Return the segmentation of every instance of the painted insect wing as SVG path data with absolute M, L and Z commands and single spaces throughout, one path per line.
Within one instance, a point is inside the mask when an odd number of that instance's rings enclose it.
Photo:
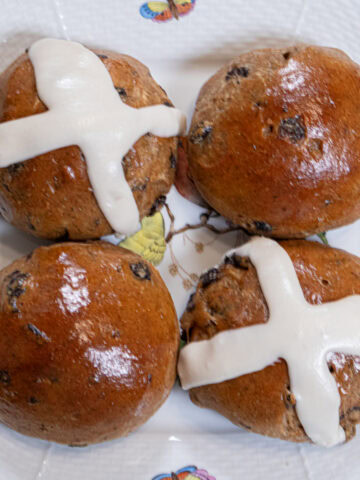
M 189 5 L 195 6 L 194 5 L 196 1 L 197 0 L 175 0 L 175 2 L 178 6 L 182 5 L 182 6 L 190 4 Z
M 157 22 L 164 22 L 169 20 L 173 18 L 170 8 L 169 8 L 158 14 L 153 20 Z
M 148 2 L 143 4 L 140 8 L 140 12 L 141 14 L 144 18 L 153 19 L 161 14 L 166 10 L 169 9 L 168 4 L 164 2 L 158 1 L 151 1 L 153 2 Z
M 174 3 L 176 3 L 179 15 L 185 15 L 191 11 L 194 7 L 195 3 L 195 0 L 189 0 L 185 1 L 183 0 L 179 0 Z
M 176 476 L 178 480 L 188 480 L 190 475 L 197 470 L 197 467 L 193 466 L 189 466 L 176 471 L 175 473 L 166 474 L 162 474 L 158 475 L 151 480 L 171 480 L 174 478 L 174 474 Z
M 161 13 L 168 8 L 168 6 L 167 2 L 157 1 L 150 1 L 152 2 L 148 2 L 148 5 L 151 10 L 158 13 Z

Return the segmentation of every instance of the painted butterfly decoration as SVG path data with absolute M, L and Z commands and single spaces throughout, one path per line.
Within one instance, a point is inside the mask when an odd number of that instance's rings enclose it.
M 176 19 L 179 16 L 183 16 L 187 14 L 194 8 L 196 0 L 169 0 L 168 2 L 160 1 L 152 1 L 144 3 L 140 8 L 140 12 L 143 17 L 158 22 L 164 22 L 170 20 L 175 17 Z
M 141 256 L 156 266 L 160 264 L 164 256 L 166 250 L 165 233 L 164 221 L 161 213 L 157 211 L 154 215 L 143 218 L 141 222 L 141 229 L 133 235 L 120 242 L 118 245 L 134 252 Z
M 199 469 L 194 466 L 189 466 L 181 469 L 174 473 L 168 474 L 162 474 L 157 476 L 152 479 L 154 480 L 216 480 L 214 476 L 209 475 L 206 470 Z

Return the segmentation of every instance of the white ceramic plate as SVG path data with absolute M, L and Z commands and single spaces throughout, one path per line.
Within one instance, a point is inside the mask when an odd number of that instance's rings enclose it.
M 0 68 L 4 67 L 36 39 L 43 36 L 61 37 L 80 41 L 90 46 L 99 46 L 128 53 L 145 62 L 151 69 L 155 78 L 165 87 L 174 103 L 190 115 L 200 86 L 218 68 L 235 54 L 250 48 L 291 44 L 297 41 L 304 41 L 342 48 L 356 60 L 360 61 L 360 47 L 358 29 L 360 22 L 360 4 L 351 0 L 248 0 L 198 0 L 193 12 L 179 21 L 157 24 L 140 16 L 141 0 L 35 0 L 28 2 L 17 0 L 0 0 Z M 151 480 L 155 475 L 176 470 L 187 465 L 195 465 L 206 470 L 219 480 L 242 479 L 250 480 L 286 478 L 315 480 L 343 478 L 347 480 L 358 479 L 360 475 L 360 437 L 345 445 L 328 450 L 308 445 L 295 445 L 243 432 L 215 413 L 199 409 L 191 404 L 186 393 L 176 387 L 167 402 L 149 422 L 128 438 L 82 449 L 72 449 L 24 437 L 0 425 L 0 480 Z M 197 230 L 175 238 L 160 267 L 160 271 L 172 293 L 179 315 L 183 310 L 190 292 L 183 287 L 190 285 L 192 273 L 199 274 L 208 267 L 218 262 L 224 252 L 238 242 L 235 232 L 219 237 L 206 230 Z M 41 243 L 0 221 L 0 268 Z M 197 222 L 202 210 L 186 201 L 174 189 L 168 197 L 178 227 Z M 330 244 L 360 255 L 360 221 L 350 226 L 328 233 Z M 169 266 L 176 263 L 181 273 L 174 276 L 169 273 Z M 205 247 L 201 254 L 195 246 L 200 243 Z

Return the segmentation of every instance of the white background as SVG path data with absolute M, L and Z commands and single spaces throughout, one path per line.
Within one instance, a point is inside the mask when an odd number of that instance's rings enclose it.
M 133 55 L 148 65 L 161 85 L 165 87 L 172 101 L 190 115 L 200 86 L 217 69 L 234 55 L 252 48 L 293 44 L 299 41 L 337 47 L 344 50 L 355 60 L 360 61 L 360 2 L 353 0 L 198 0 L 194 12 L 178 21 L 158 24 L 139 16 L 140 0 L 0 0 L 0 69 L 4 68 L 38 37 L 49 36 L 77 40 L 89 46 L 104 47 Z M 359 438 L 346 445 L 327 450 L 309 445 L 295 445 L 242 432 L 215 413 L 201 410 L 191 404 L 186 394 L 177 389 L 162 409 L 140 430 L 127 438 L 83 449 L 71 449 L 24 437 L 0 426 L 0 480 L 76 480 L 84 478 L 91 480 L 149 480 L 158 473 L 175 470 L 191 463 L 206 469 L 219 480 L 300 479 L 315 480 L 358 479 L 360 475 Z M 237 241 L 234 233 L 218 239 L 209 232 L 197 231 L 188 235 L 195 242 L 211 243 L 201 255 L 197 254 L 191 241 L 177 236 L 172 248 L 178 260 L 187 271 L 198 273 L 218 261 L 222 254 Z M 40 243 L 0 221 L 0 268 Z M 328 234 L 331 244 L 360 255 L 360 222 Z M 172 262 L 169 250 L 160 269 L 174 298 L 178 312 L 182 312 L 189 293 L 183 289 L 181 278 L 169 276 L 168 267 Z M 198 221 L 200 210 L 172 192 L 170 202 L 179 224 Z

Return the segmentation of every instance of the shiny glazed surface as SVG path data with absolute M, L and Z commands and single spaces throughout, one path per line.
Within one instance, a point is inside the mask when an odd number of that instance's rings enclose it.
M 174 383 L 179 334 L 175 310 L 170 295 L 156 270 L 149 264 L 133 253 L 103 242 L 85 244 L 69 243 L 37 248 L 30 256 L 16 261 L 0 273 L 0 322 L 2 329 L 0 340 L 0 420 L 6 425 L 24 434 L 68 444 L 79 445 L 102 441 L 127 434 L 142 424 L 157 410 L 167 397 Z
M 295 407 L 295 397 L 290 393 L 289 377 L 286 362 L 281 359 L 260 371 L 217 384 L 192 389 L 189 394 L 193 402 L 200 406 L 214 409 L 228 418 L 234 423 L 255 432 L 292 441 L 304 441 L 308 439 L 297 417 Z M 268 318 L 268 309 L 254 267 L 247 259 L 237 257 L 204 275 L 200 281 L 195 296 L 191 299 L 180 323 L 191 341 L 210 338 L 218 332 L 266 322 Z M 360 259 L 345 252 L 308 241 L 294 240 L 281 243 L 289 255 L 293 263 L 305 297 L 309 303 L 318 304 L 334 301 L 352 294 L 360 294 Z M 340 421 L 348 440 L 355 434 L 355 424 L 360 421 L 360 373 L 359 366 L 360 358 L 336 353 L 328 356 L 329 369 L 336 379 L 341 399 Z
M 190 173 L 203 198 L 221 214 L 250 231 L 274 237 L 302 237 L 352 222 L 360 216 L 360 137 L 359 133 L 360 113 L 356 100 L 360 87 L 360 67 L 339 50 L 310 46 L 299 46 L 281 50 L 269 49 L 259 50 L 241 55 L 217 72 L 201 89 L 189 134 L 189 157 Z

